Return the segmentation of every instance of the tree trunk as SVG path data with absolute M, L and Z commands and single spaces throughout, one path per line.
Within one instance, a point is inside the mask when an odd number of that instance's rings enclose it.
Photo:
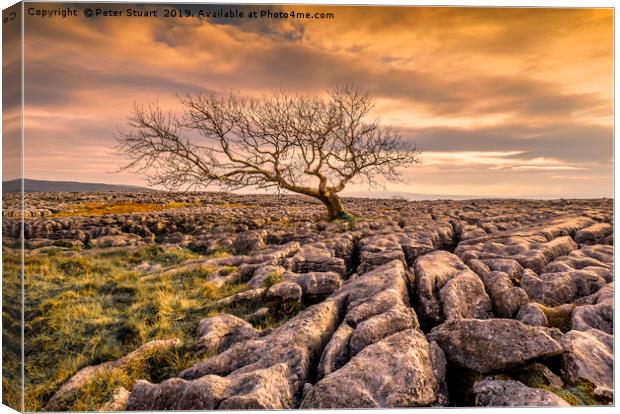
M 330 221 L 335 219 L 341 217 L 346 214 L 340 199 L 336 194 L 331 193 L 327 193 L 318 197 L 321 202 L 325 205 L 328 211 L 328 217 Z

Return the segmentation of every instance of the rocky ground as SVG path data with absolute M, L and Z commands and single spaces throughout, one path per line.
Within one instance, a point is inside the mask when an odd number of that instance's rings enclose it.
M 192 329 L 195 335 L 190 344 L 175 338 L 150 340 L 120 359 L 104 361 L 72 373 L 42 404 L 49 410 L 66 409 L 91 380 L 110 372 L 127 372 L 141 354 L 188 345 L 200 356 L 164 378 L 140 374 L 125 387 L 117 387 L 100 409 L 159 410 L 272 408 L 552 405 L 611 404 L 613 400 L 613 203 L 610 199 L 541 201 L 523 200 L 422 201 L 345 199 L 346 206 L 358 218 L 352 221 L 326 222 L 322 206 L 302 197 L 211 193 L 168 194 L 158 193 L 78 194 L 26 193 L 25 243 L 29 257 L 56 250 L 67 256 L 136 249 L 153 244 L 189 249 L 195 256 L 170 265 L 145 261 L 132 268 L 131 276 L 141 283 L 175 277 L 205 266 L 213 270 L 205 281 L 219 287 L 240 282 L 232 294 L 214 299 L 215 312 L 206 313 Z M 17 201 L 6 196 L 3 225 L 5 253 L 15 247 L 19 231 Z M 287 310 L 273 327 L 259 321 L 276 309 Z

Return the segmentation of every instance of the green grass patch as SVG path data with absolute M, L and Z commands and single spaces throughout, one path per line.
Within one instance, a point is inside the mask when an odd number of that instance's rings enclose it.
M 282 275 L 275 272 L 272 272 L 268 274 L 263 283 L 263 287 L 264 287 L 268 289 L 274 285 L 281 282 L 282 280 Z
M 357 222 L 361 220 L 361 217 L 359 217 L 351 213 L 347 212 L 341 212 L 337 217 L 332 220 L 331 221 L 335 223 L 353 223 Z

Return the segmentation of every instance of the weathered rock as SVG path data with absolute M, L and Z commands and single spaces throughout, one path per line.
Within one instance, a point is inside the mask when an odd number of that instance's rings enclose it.
M 277 364 L 273 366 L 224 378 L 214 375 L 208 375 L 192 381 L 175 378 L 167 380 L 159 384 L 152 384 L 147 381 L 141 380 L 136 383 L 128 401 L 127 410 L 201 410 L 228 409 L 275 409 L 292 408 L 293 397 L 290 392 L 288 377 L 290 373 L 286 364 Z
M 125 411 L 129 397 L 130 393 L 128 390 L 123 387 L 120 387 L 114 390 L 112 398 L 110 400 L 100 407 L 98 411 L 104 412 L 115 411 Z
M 455 249 L 455 253 L 466 262 L 475 259 L 514 259 L 523 267 L 538 273 L 543 269 L 546 264 L 561 256 L 567 255 L 578 248 L 577 244 L 568 236 L 564 236 L 556 238 L 547 238 L 556 233 L 562 233 L 562 231 L 542 230 L 519 233 L 508 236 L 483 238 L 464 241 Z
M 576 307 L 572 313 L 571 324 L 573 330 L 583 331 L 587 331 L 591 329 L 596 329 L 604 332 L 613 335 L 613 319 L 614 313 L 613 306 L 613 302 L 609 301 L 594 305 L 585 305 Z
M 372 270 L 378 267 L 391 262 L 397 260 L 405 264 L 405 255 L 400 243 L 398 234 L 391 234 L 389 235 L 379 235 L 373 236 L 360 240 L 360 263 L 356 271 L 361 274 Z
M 128 409 L 193 409 L 234 408 L 293 408 L 297 403 L 303 387 L 318 362 L 321 352 L 336 328 L 342 311 L 343 299 L 334 298 L 310 307 L 267 335 L 233 345 L 222 353 L 202 361 L 182 372 L 179 377 L 155 385 L 144 381 L 135 385 L 128 404 Z
M 302 297 L 302 288 L 297 284 L 293 282 L 285 281 L 276 284 L 270 287 L 267 291 L 264 298 L 268 301 L 289 302 L 299 302 Z
M 324 301 L 318 305 L 336 308 L 316 316 L 314 306 L 306 309 L 280 327 L 245 333 L 246 324 L 212 327 L 201 334 L 211 357 L 199 362 L 180 377 L 156 385 L 141 381 L 133 388 L 130 405 L 142 409 L 293 408 L 312 396 L 320 400 L 318 384 L 335 382 L 346 399 L 358 391 L 365 397 L 351 399 L 349 409 L 367 403 L 372 406 L 422 404 L 420 395 L 409 401 L 409 395 L 415 388 L 401 388 L 402 384 L 413 385 L 408 358 L 396 359 L 415 351 L 407 347 L 376 358 L 359 358 L 382 347 L 384 342 L 418 326 L 410 304 L 418 304 L 417 280 L 406 267 L 438 250 L 454 251 L 466 262 L 462 273 L 457 272 L 429 289 L 438 309 L 438 320 L 428 323 L 420 311 L 426 329 L 449 318 L 486 318 L 489 300 L 496 317 L 517 318 L 534 325 L 560 326 L 562 330 L 613 332 L 613 291 L 609 287 L 613 277 L 613 236 L 598 222 L 613 223 L 612 200 L 511 200 L 423 201 L 348 199 L 344 201 L 350 211 L 367 219 L 351 222 L 332 223 L 322 220 L 323 206 L 303 197 L 213 193 L 160 193 L 144 194 L 24 194 L 29 202 L 41 202 L 28 210 L 47 209 L 53 213 L 66 211 L 75 205 L 104 200 L 112 202 L 184 203 L 188 207 L 145 214 L 120 214 L 84 217 L 29 216 L 24 224 L 27 253 L 34 256 L 52 251 L 64 258 L 100 253 L 95 240 L 134 237 L 136 241 L 192 247 L 196 254 L 229 253 L 233 255 L 186 260 L 163 269 L 149 269 L 147 264 L 137 266 L 141 281 L 181 277 L 188 271 L 209 268 L 209 283 L 247 282 L 251 290 L 219 302 L 234 313 L 248 309 L 244 318 L 262 326 L 273 317 L 281 318 L 275 303 L 266 303 L 266 288 L 280 282 L 293 282 L 301 288 L 304 305 Z M 509 342 L 526 349 L 551 341 L 538 334 L 510 335 L 511 329 L 497 329 L 483 347 L 480 339 L 471 352 L 483 355 L 516 353 L 519 361 L 501 359 L 502 373 L 532 388 L 535 384 L 515 374 L 538 360 L 555 370 L 566 356 L 540 359 L 508 347 Z M 459 365 L 435 342 L 428 344 L 436 384 L 435 399 L 425 405 L 442 405 L 461 401 L 456 387 L 453 401 L 448 401 L 445 370 Z M 529 301 L 520 283 L 529 277 L 556 279 L 560 273 L 579 275 L 538 287 L 543 297 L 559 297 L 541 304 Z M 2 228 L 5 244 L 17 250 L 21 224 L 8 214 Z M 573 384 L 566 378 L 567 395 L 588 385 L 590 380 Z M 556 375 L 547 369 L 551 386 L 562 387 Z M 611 389 L 599 384 L 596 395 L 611 396 Z M 336 381 L 342 373 L 351 372 L 351 383 Z M 108 251 L 123 251 L 134 246 L 120 245 Z M 588 360 L 588 374 L 600 371 Z M 447 374 L 453 381 L 460 374 L 458 370 Z M 286 300 L 286 295 L 276 295 L 272 301 Z M 83 247 L 79 254 L 65 249 Z M 348 371 L 354 360 L 359 369 Z M 541 327 L 552 340 L 560 341 Z M 234 306 L 245 301 L 251 306 Z M 18 212 L 19 203 L 10 208 Z
M 545 314 L 541 308 L 534 303 L 525 303 L 519 310 L 516 319 L 527 325 L 534 326 L 548 326 L 548 321 Z
M 335 295 L 345 298 L 346 302 L 344 320 L 326 347 L 320 362 L 318 372 L 319 378 L 334 371 L 348 361 L 350 357 L 365 347 L 399 330 L 419 326 L 414 311 L 406 305 L 408 298 L 406 279 L 406 272 L 401 261 L 394 261 L 389 263 L 348 281 Z
M 349 343 L 349 353 L 351 356 L 355 355 L 367 346 L 376 342 L 389 335 L 402 330 L 419 328 L 418 320 L 414 311 L 409 307 L 402 304 L 397 304 L 385 312 L 360 322 L 353 331 Z
M 265 307 L 261 307 L 255 311 L 245 316 L 246 320 L 250 321 L 251 322 L 255 322 L 260 320 L 265 317 L 269 314 L 269 308 Z
M 350 356 L 348 340 L 343 340 L 347 335 L 333 335 L 334 331 L 346 332 L 349 322 L 341 322 L 347 313 L 355 314 L 355 329 L 360 329 L 357 334 L 360 353 L 399 327 L 403 329 L 415 323 L 415 314 L 404 305 L 408 299 L 404 265 L 397 260 L 365 274 L 350 282 L 324 302 L 308 308 L 273 332 L 231 346 L 223 352 L 199 363 L 181 373 L 184 383 L 175 378 L 158 385 L 141 383 L 134 388 L 129 406 L 143 409 L 160 409 L 198 407 L 204 408 L 219 403 L 219 407 L 241 407 L 241 401 L 252 401 L 248 406 L 292 407 L 297 405 L 305 384 L 320 363 L 321 352 L 329 349 L 336 350 L 337 337 L 341 339 L 341 348 L 331 354 L 324 352 L 324 373 L 336 373 L 345 367 L 332 371 L 336 367 L 347 362 Z M 291 399 L 263 400 L 259 405 L 253 392 L 237 387 L 240 381 L 247 381 L 246 376 L 252 374 L 252 381 L 260 381 L 253 389 L 261 389 L 274 381 L 272 374 L 257 376 L 253 374 L 261 370 L 271 369 L 278 364 L 284 364 L 289 371 L 286 382 L 279 378 L 277 395 L 291 395 Z M 383 293 L 383 298 L 391 300 L 394 309 L 391 313 L 368 302 Z M 199 393 L 204 404 L 191 400 L 180 402 L 179 399 L 192 398 L 190 393 Z M 398 325 L 399 318 L 407 315 L 407 324 Z
M 239 253 L 244 253 L 253 252 L 261 249 L 265 247 L 264 239 L 267 235 L 267 232 L 264 230 L 259 230 L 253 231 L 244 232 L 238 235 L 235 239 L 233 246 L 234 250 Z
M 480 276 L 492 304 L 494 314 L 499 317 L 506 318 L 513 318 L 522 306 L 528 302 L 528 297 L 525 291 L 521 288 L 513 284 L 514 280 L 520 281 L 523 269 L 516 261 L 504 259 L 492 259 L 488 261 L 472 260 L 467 264 Z
M 430 342 L 431 358 L 433 369 L 433 371 L 438 382 L 437 399 L 433 405 L 440 406 L 447 406 L 449 402 L 449 395 L 446 375 L 447 371 L 447 360 L 443 351 L 437 344 L 436 342 Z
M 591 295 L 580 298 L 575 301 L 575 305 L 596 304 L 614 300 L 614 282 L 613 282 L 606 285 L 596 292 Z
M 235 294 L 219 300 L 215 303 L 219 306 L 227 306 L 239 303 L 255 301 L 261 299 L 266 293 L 267 289 L 263 288 L 258 288 L 256 289 L 252 289 Z
M 310 273 L 301 274 L 287 273 L 283 275 L 283 279 L 292 281 L 296 283 L 301 287 L 304 298 L 311 302 L 317 302 L 323 300 L 336 291 L 342 286 L 342 278 L 340 274 L 333 272 L 308 272 Z
M 475 406 L 569 406 L 570 404 L 557 395 L 547 390 L 535 388 L 531 388 L 518 381 L 502 379 L 495 379 L 491 377 L 478 382 L 474 385 L 473 392 L 475 396 Z
M 445 251 L 437 251 L 421 257 L 416 261 L 414 269 L 416 289 L 418 297 L 418 305 L 417 309 L 424 325 L 432 326 L 442 321 L 448 317 L 453 318 L 488 318 L 492 316 L 490 301 L 478 276 L 469 269 L 457 256 Z
M 228 348 L 235 343 L 258 337 L 259 333 L 251 324 L 237 317 L 227 314 L 221 314 L 213 317 L 201 320 L 198 327 L 199 338 L 196 344 L 197 348 L 203 353 L 212 354 L 218 353 Z
M 323 353 L 320 360 L 317 371 L 317 379 L 321 379 L 325 376 L 335 371 L 344 365 L 350 358 L 349 349 L 349 345 L 353 331 L 352 327 L 345 323 L 343 323 L 338 328 L 330 340 Z
M 575 241 L 580 244 L 598 244 L 608 236 L 613 233 L 613 228 L 611 224 L 607 223 L 597 223 L 580 230 L 575 233 Z
M 373 316 L 386 312 L 394 306 L 401 304 L 409 303 L 408 290 L 406 279 L 406 271 L 402 262 L 395 260 L 360 276 L 338 291 L 338 296 L 343 295 L 347 297 L 346 312 L 344 321 L 352 326 L 356 326 L 363 321 Z
M 608 284 L 592 295 L 582 298 L 582 302 L 577 305 L 573 311 L 571 320 L 572 330 L 587 331 L 590 329 L 597 329 L 609 334 L 613 334 L 613 325 L 614 313 L 613 304 L 614 298 L 614 282 Z
M 443 249 L 452 247 L 454 240 L 454 229 L 452 223 L 445 221 L 439 221 L 430 226 L 426 223 L 419 223 L 412 225 L 404 225 L 403 230 L 406 236 L 400 238 L 400 243 L 406 257 L 407 263 L 413 264 L 419 257 L 438 249 Z
M 434 371 L 432 353 L 429 344 L 422 333 L 416 330 L 410 329 L 395 334 L 367 347 L 341 368 L 322 379 L 310 390 L 301 404 L 301 408 L 378 408 L 424 406 L 432 404 L 438 399 L 439 382 Z
M 522 266 L 517 261 L 513 259 L 495 258 L 497 259 L 489 259 L 479 260 L 475 259 L 468 262 L 468 266 L 482 277 L 484 274 L 495 271 L 507 274 L 512 282 L 518 284 L 524 270 Z
M 302 246 L 300 251 L 293 256 L 292 261 L 292 270 L 297 273 L 320 272 L 335 272 L 342 275 L 346 274 L 346 267 L 343 259 L 334 256 L 332 251 L 323 244 L 319 243 L 315 243 Z
M 541 273 L 548 273 L 571 272 L 577 270 L 581 270 L 595 273 L 601 277 L 607 282 L 613 281 L 613 247 L 604 245 L 595 245 L 591 246 L 585 246 L 577 250 L 572 251 L 569 255 L 560 257 L 547 264 Z
M 546 273 L 539 276 L 531 271 L 525 270 L 521 282 L 521 286 L 525 291 L 530 299 L 551 306 L 555 306 L 572 302 L 581 297 L 590 295 L 598 290 L 607 283 L 604 278 L 593 272 L 584 270 L 577 270 L 569 272 L 550 273 Z
M 461 367 L 484 373 L 519 365 L 535 358 L 558 355 L 566 350 L 560 341 L 562 336 L 560 331 L 556 329 L 529 326 L 515 320 L 503 319 L 491 319 L 485 320 L 471 319 L 450 320 L 434 328 L 426 337 L 431 341 L 436 341 L 444 352 L 448 360 Z
M 591 329 L 584 332 L 574 330 L 567 333 L 564 337 L 564 342 L 568 350 L 562 357 L 561 369 L 563 374 L 569 381 L 574 383 L 581 378 L 589 381 L 594 384 L 597 388 L 596 392 L 602 394 L 613 394 L 613 336 L 595 329 Z
M 478 276 L 470 272 L 462 274 L 446 282 L 440 291 L 440 300 L 442 304 L 443 312 L 446 320 L 468 318 L 487 319 L 493 317 L 491 309 L 491 304 L 484 288 L 483 284 Z

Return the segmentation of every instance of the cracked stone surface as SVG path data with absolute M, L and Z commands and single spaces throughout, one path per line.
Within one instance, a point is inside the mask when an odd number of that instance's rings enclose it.
M 567 394 L 585 383 L 592 387 L 597 402 L 613 402 L 613 217 L 611 200 L 514 200 L 422 201 L 347 199 L 344 204 L 362 220 L 347 222 L 325 222 L 321 206 L 302 197 L 213 193 L 150 193 L 60 195 L 56 193 L 26 194 L 29 210 L 24 228 L 28 255 L 52 248 L 115 249 L 126 249 L 153 244 L 184 246 L 205 254 L 225 250 L 232 256 L 191 260 L 169 267 L 141 263 L 134 272 L 143 281 L 207 266 L 216 270 L 235 266 L 233 274 L 222 273 L 210 281 L 219 286 L 241 277 L 248 288 L 218 300 L 225 313 L 202 315 L 194 343 L 188 344 L 201 353 L 200 360 L 156 384 L 139 378 L 132 387 L 119 389 L 104 407 L 111 409 L 150 410 L 406 407 L 474 404 L 480 406 L 568 406 Z M 190 206 L 144 214 L 56 217 L 56 212 L 99 200 L 165 203 L 172 199 Z M 89 377 L 112 366 L 121 368 L 134 353 L 121 359 L 82 369 L 57 389 L 46 406 L 62 409 L 62 402 Z M 299 311 L 278 327 L 260 329 L 252 323 L 267 311 L 264 305 L 298 303 Z M 513 372 L 527 366 L 538 366 L 555 385 L 543 388 L 524 383 Z M 3 228 L 7 249 L 19 232 L 19 223 L 10 208 L 5 210 Z M 238 317 L 226 313 L 226 307 L 261 303 Z M 476 379 L 457 391 L 454 378 L 465 373 Z M 463 392 L 469 395 L 469 401 L 458 396 Z

